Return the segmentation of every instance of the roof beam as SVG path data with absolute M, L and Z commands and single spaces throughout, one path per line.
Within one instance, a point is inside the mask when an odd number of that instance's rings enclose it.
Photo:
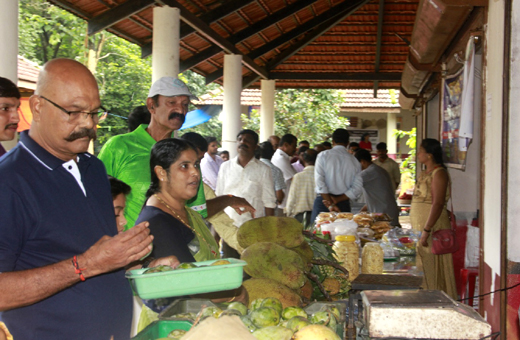
M 376 53 L 375 68 L 375 72 L 378 73 L 379 72 L 381 55 L 382 37 L 383 24 L 384 14 L 384 7 L 385 5 L 384 0 L 379 0 L 379 8 L 378 21 L 377 34 Z M 377 93 L 379 85 L 379 82 L 375 80 L 374 85 L 374 98 L 377 98 Z
M 331 72 L 327 73 L 313 72 L 300 73 L 292 72 L 269 72 L 269 79 L 286 80 L 308 80 L 312 77 L 312 80 L 327 80 L 350 81 L 400 81 L 402 74 L 397 72 L 393 73 L 369 73 L 361 72 L 353 73 Z
M 259 33 L 266 28 L 290 16 L 317 1 L 318 0 L 301 0 L 280 10 L 265 18 L 255 23 L 249 27 L 227 38 L 228 41 L 235 45 L 252 36 Z M 217 50 L 213 46 L 187 59 L 183 62 L 181 62 L 180 72 L 189 69 L 195 66 L 199 63 L 212 57 L 221 52 L 221 49 Z
M 317 26 L 296 43 L 285 50 L 267 64 L 266 67 L 269 70 L 273 69 L 280 64 L 314 41 L 316 39 L 361 7 L 371 0 L 356 0 L 352 2 L 348 1 L 340 4 L 327 11 L 323 14 L 319 16 L 320 18 L 325 15 L 323 18 L 329 18 Z M 243 78 L 242 87 L 246 88 L 259 79 L 255 74 L 247 77 Z
M 204 22 L 209 23 L 213 23 L 225 17 L 241 8 L 242 8 L 257 0 L 228 0 L 220 6 L 218 8 L 214 9 L 207 13 L 202 14 L 199 18 Z M 181 23 L 180 32 L 180 39 L 181 39 L 197 31 L 190 26 L 184 23 Z M 142 46 L 141 57 L 144 58 L 152 54 L 152 41 Z
M 88 35 L 93 35 L 141 11 L 154 4 L 156 0 L 129 0 L 115 7 L 110 9 L 95 17 L 94 17 L 88 21 Z
M 199 34 L 212 43 L 219 47 L 227 53 L 243 55 L 235 46 L 216 32 L 206 23 L 192 13 L 175 0 L 160 0 L 163 4 L 173 7 L 179 8 L 182 20 L 195 29 Z M 267 78 L 267 70 L 264 68 L 256 64 L 252 59 L 247 56 L 243 56 L 242 60 L 242 64 L 260 77 Z

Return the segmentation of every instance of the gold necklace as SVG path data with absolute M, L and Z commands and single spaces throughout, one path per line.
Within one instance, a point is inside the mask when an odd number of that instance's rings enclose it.
M 206 243 L 209 248 L 210 252 L 216 255 L 216 253 L 212 248 L 208 241 L 195 229 L 192 227 L 186 222 L 184 220 L 180 215 L 176 212 L 162 199 L 156 194 L 153 195 L 165 206 L 172 212 L 174 216 L 178 219 L 187 227 L 191 230 L 201 239 Z

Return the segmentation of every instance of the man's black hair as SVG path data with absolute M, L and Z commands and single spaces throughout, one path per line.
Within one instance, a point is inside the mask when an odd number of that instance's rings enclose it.
M 217 142 L 218 144 L 217 138 L 212 136 L 205 137 L 206 140 L 208 145 L 213 142 Z
M 242 129 L 237 135 L 237 139 L 238 139 L 240 135 L 247 134 L 252 135 L 254 139 L 254 143 L 257 144 L 258 144 L 259 138 L 258 134 L 254 131 L 249 129 Z
M 336 144 L 340 144 L 339 143 L 347 145 L 349 142 L 349 133 L 346 129 L 340 128 L 333 132 L 332 139 Z
M 305 152 L 310 149 L 309 147 L 305 146 L 301 146 L 298 150 L 298 154 L 304 153 Z
M 354 147 L 359 148 L 359 143 L 355 142 L 351 142 L 349 145 L 349 148 L 353 148 Z
M 0 77 L 0 97 L 10 97 L 20 99 L 21 95 L 19 91 L 17 86 L 10 80 L 6 78 Z
M 308 165 L 314 165 L 318 154 L 316 150 L 312 149 L 308 149 L 303 155 L 303 159 L 307 166 Z
M 259 148 L 256 150 L 259 150 L 260 158 L 271 159 L 275 151 L 274 150 L 271 143 L 268 141 L 266 141 L 261 143 Z
M 383 151 L 387 150 L 387 144 L 383 142 L 381 142 L 376 145 L 376 150 L 380 150 Z
M 355 157 L 360 163 L 363 159 L 364 160 L 371 163 L 372 159 L 370 152 L 368 150 L 360 148 L 355 153 Z
M 205 138 L 201 135 L 197 133 L 193 132 L 189 132 L 179 137 L 183 140 L 191 142 L 196 147 L 203 153 L 207 152 L 208 146 L 208 144 Z
M 305 144 L 310 145 L 310 144 L 307 140 L 303 140 L 299 142 L 298 145 L 300 145 Z
M 223 154 L 227 154 L 229 157 L 229 151 L 225 150 L 223 150 L 218 153 L 219 156 Z
M 151 115 L 146 105 L 142 105 L 144 106 L 138 106 L 134 108 L 130 114 L 129 114 L 127 123 L 129 132 L 133 131 L 142 124 L 149 124 L 151 119 Z
M 322 143 L 321 144 L 325 147 L 332 148 L 332 144 L 330 142 L 326 141 Z
M 280 140 L 279 146 L 283 146 L 286 143 L 290 145 L 291 144 L 294 142 L 295 144 L 297 141 L 297 137 L 291 134 L 284 134 Z

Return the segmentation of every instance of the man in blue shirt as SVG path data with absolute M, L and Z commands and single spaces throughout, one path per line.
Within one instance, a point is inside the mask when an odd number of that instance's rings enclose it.
M 67 59 L 55 59 L 47 63 L 40 72 L 36 91 L 29 101 L 34 118 L 30 130 L 22 132 L 19 144 L 0 160 L 0 236 L 0 310 L 4 311 L 2 318 L 15 339 L 129 339 L 132 314 L 132 294 L 122 268 L 146 255 L 151 249 L 152 238 L 149 234 L 147 223 L 143 223 L 124 233 L 117 233 L 109 184 L 105 169 L 100 161 L 86 152 L 90 141 L 95 138 L 100 102 L 96 80 L 87 68 L 78 62 Z

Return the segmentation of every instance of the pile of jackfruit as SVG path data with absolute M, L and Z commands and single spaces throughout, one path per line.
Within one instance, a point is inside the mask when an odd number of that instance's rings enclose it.
M 350 286 L 348 278 L 348 273 L 332 256 L 332 248 L 324 242 L 315 242 L 316 237 L 308 238 L 304 237 L 302 224 L 293 218 L 268 216 L 255 219 L 246 222 L 239 228 L 237 239 L 241 247 L 245 249 L 240 258 L 248 263 L 243 269 L 251 278 L 242 282 L 248 292 L 250 301 L 274 297 L 281 301 L 283 308 L 294 306 L 302 306 L 314 300 L 322 300 L 335 301 L 346 297 Z

